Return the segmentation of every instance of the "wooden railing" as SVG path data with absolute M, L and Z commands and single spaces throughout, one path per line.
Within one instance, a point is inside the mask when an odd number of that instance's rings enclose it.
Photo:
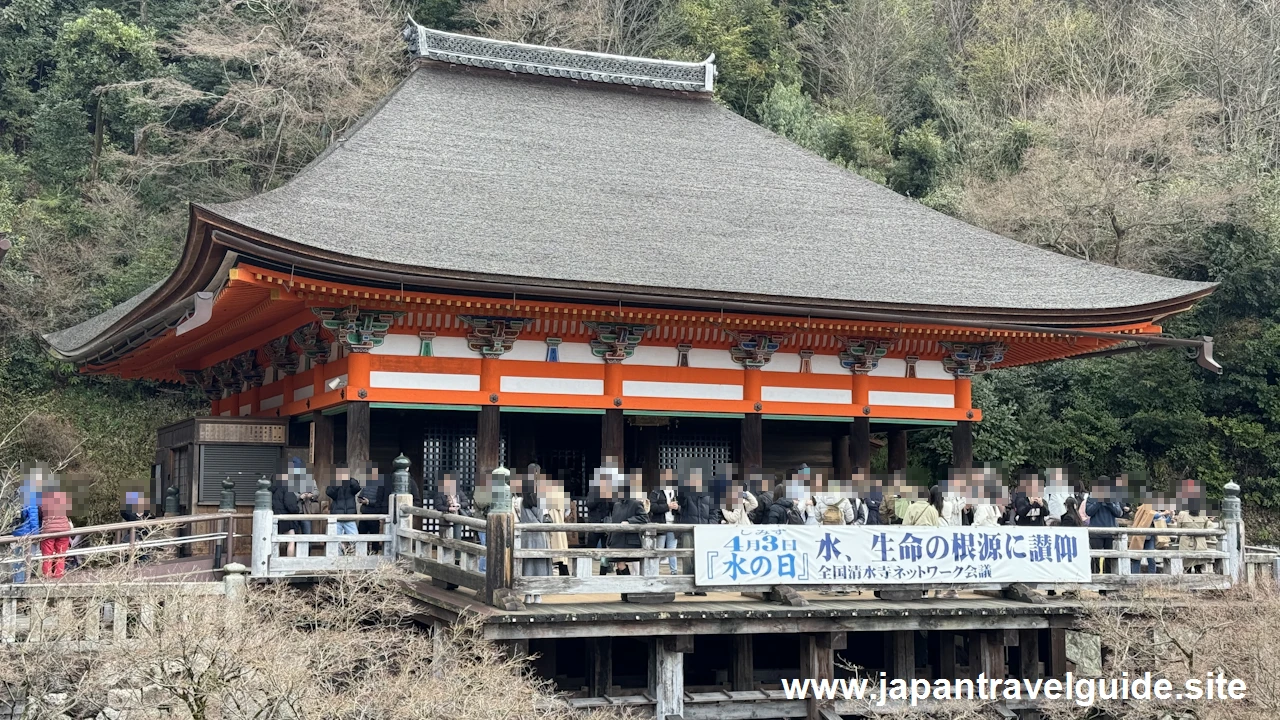
M 430 576 L 436 584 L 447 588 L 462 587 L 483 592 L 486 579 L 483 565 L 487 552 L 486 546 L 463 538 L 484 532 L 487 528 L 486 520 L 439 512 L 435 510 L 401 505 L 399 522 L 396 528 L 399 558 L 409 558 L 415 571 Z M 424 526 L 435 527 L 434 531 L 413 530 L 408 519 L 417 516 L 425 519 Z
M 7 645 L 52 642 L 85 649 L 96 649 L 105 644 L 119 645 L 139 640 L 142 635 L 155 629 L 156 618 L 166 602 L 177 596 L 222 596 L 231 599 L 245 596 L 247 567 L 234 563 L 226 566 L 223 580 L 210 582 L 80 583 L 35 583 L 0 586 L 0 649 Z
M 595 594 L 651 595 L 702 590 L 694 587 L 692 536 L 694 524 L 676 524 L 621 525 L 614 523 L 515 524 L 516 545 L 513 549 L 512 590 L 518 595 Z M 534 534 L 567 533 L 603 533 L 608 537 L 639 535 L 641 548 L 598 548 L 536 549 L 523 547 Z M 568 576 L 555 575 L 553 567 L 550 575 L 529 575 L 524 571 L 527 560 L 545 560 L 548 566 L 561 559 L 567 562 L 570 572 Z M 639 574 L 621 575 L 595 575 L 592 570 L 606 560 L 614 564 L 635 563 Z M 679 549 L 664 548 L 658 539 L 669 532 L 684 540 Z M 677 559 L 677 573 L 662 575 L 661 566 L 673 557 Z
M 0 579 L 7 583 L 20 568 L 27 578 L 38 577 L 36 570 L 42 561 L 68 558 L 109 559 L 116 563 L 132 563 L 149 560 L 157 549 L 182 548 L 211 556 L 211 568 L 219 568 L 233 557 L 236 538 L 247 536 L 237 533 L 237 523 L 251 521 L 252 515 L 245 513 L 219 513 L 188 516 L 167 517 L 81 527 L 66 531 L 17 537 L 9 536 L 0 537 Z M 37 553 L 41 540 L 82 537 L 82 544 L 65 552 L 46 555 Z
M 325 515 L 313 514 L 279 515 L 255 510 L 252 573 L 253 577 L 283 577 L 320 574 L 339 571 L 367 571 L 376 568 L 378 564 L 395 559 L 394 535 L 391 531 L 392 514 Z M 338 522 L 377 522 L 380 532 L 372 534 L 338 535 Z M 280 533 L 280 522 L 309 522 L 315 525 L 325 523 L 325 533 Z

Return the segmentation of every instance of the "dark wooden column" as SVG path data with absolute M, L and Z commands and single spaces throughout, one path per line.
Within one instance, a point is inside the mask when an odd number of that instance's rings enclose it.
M 730 679 L 733 691 L 747 691 L 754 690 L 754 636 L 747 634 L 732 635 L 732 649 Z
M 1068 670 L 1068 662 L 1066 648 L 1066 628 L 1051 627 L 1048 631 L 1049 639 L 1049 646 L 1048 661 L 1045 673 L 1046 677 L 1062 679 Z
M 888 453 L 887 468 L 890 472 L 907 470 L 907 431 L 903 429 L 894 429 L 889 432 L 887 437 L 888 443 L 887 449 Z
M 476 484 L 487 484 L 493 469 L 499 465 L 500 459 L 500 413 L 498 405 L 485 405 L 480 408 L 478 416 L 476 453 L 477 461 L 477 467 Z
M 586 638 L 587 654 L 587 684 L 589 697 L 602 697 L 609 693 L 613 678 L 612 655 L 612 638 L 608 637 Z
M 368 465 L 371 461 L 370 440 L 370 404 L 365 401 L 347 402 L 346 409 L 347 420 L 346 441 L 346 463 L 354 473 Z M 389 475 L 390 469 L 385 467 L 383 471 Z
M 509 437 L 511 445 L 512 468 L 518 472 L 524 472 L 531 463 L 537 462 L 536 441 L 534 430 L 536 425 L 526 413 L 510 413 L 509 418 Z
M 967 470 L 973 468 L 973 454 L 972 421 L 958 421 L 952 432 L 953 456 L 953 468 Z
M 763 418 L 761 413 L 746 413 L 741 422 L 741 456 L 744 478 L 749 476 L 753 473 L 760 473 L 763 468 Z
M 1018 631 L 1019 671 L 1019 678 L 1035 681 L 1041 678 L 1040 667 L 1040 629 L 1023 629 Z
M 915 678 L 915 631 L 904 630 L 886 632 L 886 668 L 890 679 L 901 679 L 909 681 Z
M 315 411 L 312 416 L 312 457 L 313 471 L 318 484 L 325 486 L 331 485 L 334 477 L 333 468 L 334 430 L 332 417 L 325 415 L 319 411 Z
M 646 490 L 651 490 L 659 487 L 661 479 L 659 431 L 657 427 L 639 427 L 638 439 L 641 444 L 642 464 L 642 474 Z
M 807 633 L 802 637 L 800 677 L 817 680 L 834 678 L 834 664 L 833 633 Z M 806 700 L 806 720 L 821 720 L 820 705 L 818 700 L 809 695 Z
M 850 478 L 853 472 L 850 454 L 850 436 L 846 434 L 833 434 L 832 439 L 832 460 L 835 478 Z
M 859 417 L 852 420 L 850 439 L 849 438 L 851 463 L 855 472 L 869 473 L 870 469 L 871 448 L 870 435 L 870 423 L 868 417 Z
M 601 462 L 610 457 L 615 458 L 619 469 L 625 469 L 624 446 L 625 421 L 622 409 L 607 409 L 602 419 L 601 452 Z

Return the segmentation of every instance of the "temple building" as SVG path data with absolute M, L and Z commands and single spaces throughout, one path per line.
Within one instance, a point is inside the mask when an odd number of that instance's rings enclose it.
M 89 373 L 198 385 L 208 396 L 211 417 L 259 419 L 265 444 L 302 448 L 318 470 L 409 456 L 420 491 L 429 492 L 446 472 L 466 482 L 496 466 L 538 462 L 580 495 L 593 468 L 609 455 L 653 478 L 681 458 L 703 458 L 753 471 L 781 471 L 804 462 L 845 476 L 870 465 L 873 436 L 888 443 L 890 470 L 905 465 L 907 430 L 951 425 L 958 465 L 971 465 L 971 426 L 983 416 L 970 397 L 971 378 L 986 371 L 1138 347 L 1184 344 L 1212 367 L 1211 339 L 1175 340 L 1162 335 L 1161 322 L 1212 292 L 1213 285 L 1165 278 L 1077 260 L 1007 239 L 939 213 L 840 167 L 736 115 L 713 99 L 716 65 L 623 57 L 510 43 L 440 32 L 411 24 L 405 33 L 416 61 L 408 77 L 360 122 L 285 186 L 238 202 L 192 206 L 185 249 L 174 273 L 116 308 L 45 338 L 53 354 Z M 189 433 L 166 444 L 162 483 L 180 487 L 184 505 L 217 504 L 216 459 Z M 251 503 L 253 479 L 235 485 L 239 502 Z

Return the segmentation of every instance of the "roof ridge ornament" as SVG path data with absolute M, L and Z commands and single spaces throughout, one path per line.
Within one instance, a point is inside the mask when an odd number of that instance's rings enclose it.
M 687 92 L 713 93 L 716 73 L 714 53 L 700 63 L 625 56 L 513 42 L 447 32 L 424 27 L 409 17 L 403 33 L 411 54 L 418 58 L 517 73 L 566 78 L 576 80 Z

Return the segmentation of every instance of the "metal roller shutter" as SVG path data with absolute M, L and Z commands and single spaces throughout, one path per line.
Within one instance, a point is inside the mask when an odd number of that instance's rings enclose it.
M 199 504 L 219 504 L 223 479 L 230 478 L 234 482 L 236 504 L 253 504 L 258 477 L 264 473 L 270 478 L 281 471 L 281 448 L 272 446 L 203 445 L 201 449 L 200 457 Z

